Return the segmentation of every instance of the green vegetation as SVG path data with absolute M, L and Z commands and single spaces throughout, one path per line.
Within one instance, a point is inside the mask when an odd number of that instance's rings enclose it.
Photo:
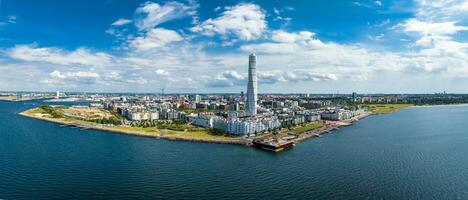
M 169 121 L 149 120 L 143 120 L 139 121 L 131 122 L 130 126 L 135 127 L 139 127 L 146 128 L 151 127 L 161 129 L 166 129 L 176 131 L 187 131 L 192 132 L 199 131 L 203 131 L 206 129 L 193 126 L 179 121 L 169 122 Z
M 189 132 L 177 131 L 165 129 L 161 130 L 163 135 L 173 136 L 176 137 L 190 139 L 212 140 L 223 141 L 231 141 L 236 140 L 239 138 L 237 136 L 229 135 L 219 132 L 213 129 L 206 129 L 202 131 L 197 131 Z
M 303 126 L 301 126 L 290 131 L 295 134 L 299 134 L 309 131 L 314 130 L 320 128 L 324 126 L 324 123 L 322 122 L 314 122 L 307 124 Z
M 373 113 L 378 114 L 382 114 L 395 112 L 399 110 L 399 109 L 406 108 L 412 106 L 412 104 L 364 104 L 361 106 L 365 107 L 368 107 Z
M 208 134 L 214 136 L 230 137 L 237 137 L 239 136 L 232 135 L 222 131 L 214 128 L 209 128 L 211 129 L 206 129 Z
M 140 121 L 131 122 L 130 125 L 133 128 L 138 129 L 138 128 L 147 130 L 148 129 L 155 130 L 160 129 L 166 134 L 176 134 L 181 136 L 185 134 L 186 135 L 197 135 L 199 136 L 204 135 L 204 137 L 210 136 L 223 137 L 237 137 L 213 128 L 209 129 L 197 127 L 189 124 L 184 123 L 180 121 L 176 121 L 170 122 L 171 121 L 148 120 L 142 120 Z
M 116 129 L 124 131 L 134 131 L 141 132 L 152 133 L 156 133 L 156 131 L 157 131 L 155 127 L 149 127 L 145 128 L 141 127 L 124 126 L 115 126 L 111 128 Z
M 131 126 L 95 126 L 99 123 L 114 123 L 109 120 L 89 120 L 93 116 L 88 116 L 85 118 L 65 116 L 53 119 L 47 115 L 43 114 L 48 114 L 46 110 L 52 113 L 59 112 L 65 112 L 68 110 L 53 106 L 45 106 L 31 109 L 23 112 L 22 114 L 24 115 L 46 120 L 51 120 L 58 123 L 76 123 L 84 125 L 90 125 L 91 127 L 95 127 L 101 130 L 111 131 L 135 135 L 156 137 L 157 136 L 163 135 L 167 138 L 190 140 L 197 140 L 225 142 L 239 142 L 239 136 L 231 136 L 213 129 L 206 129 L 197 127 L 177 121 L 173 122 L 167 121 L 160 121 L 159 126 L 157 122 L 153 122 L 157 125 L 151 125 L 152 121 L 142 122 L 140 125 L 147 127 L 140 127 L 135 123 Z M 149 125 L 142 125 L 146 123 Z
M 39 107 L 46 113 L 50 115 L 54 118 L 59 118 L 63 117 L 63 113 L 62 113 L 58 111 L 53 107 L 49 105 L 43 105 Z
M 97 123 L 102 124 L 109 124 L 118 125 L 122 123 L 122 121 L 121 117 L 120 117 L 115 114 L 114 113 L 112 117 L 106 118 L 101 118 L 100 119 L 98 115 L 89 116 L 84 118 L 65 116 L 64 114 L 64 110 L 62 109 L 66 109 L 70 107 L 64 106 L 55 106 L 53 107 L 49 105 L 42 105 L 37 109 L 32 112 L 37 113 L 44 113 L 48 114 L 54 118 L 62 118 L 67 121 L 76 120 L 81 120 L 89 122 Z M 108 112 L 104 110 L 100 111 L 106 112 Z
M 102 124 L 107 124 L 120 125 L 122 123 L 121 119 L 120 119 L 116 117 L 113 117 L 109 118 L 105 118 L 89 119 L 85 119 L 83 120 L 97 123 Z

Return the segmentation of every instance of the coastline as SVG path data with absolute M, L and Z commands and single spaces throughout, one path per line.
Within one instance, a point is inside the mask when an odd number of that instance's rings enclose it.
M 88 129 L 109 132 L 117 134 L 122 134 L 134 136 L 153 138 L 159 139 L 174 140 L 194 142 L 216 143 L 225 144 L 230 144 L 245 145 L 248 143 L 241 138 L 233 138 L 213 139 L 175 136 L 170 134 L 162 134 L 160 130 L 152 132 L 144 131 L 131 130 L 127 129 L 126 130 L 104 125 L 87 123 L 86 122 L 77 120 L 69 121 L 60 118 L 56 118 L 42 117 L 27 113 L 26 112 L 31 110 L 27 110 L 17 114 L 26 117 L 46 121 L 63 125 L 73 127 L 84 129 Z
M 22 99 L 10 98 L 0 98 L 0 101 L 15 102 L 19 102 L 32 101 L 37 100 L 50 99 L 50 97 L 45 97 L 47 98 L 26 98 Z
M 366 113 L 356 116 L 352 117 L 351 119 L 340 121 L 327 121 L 325 126 L 317 129 L 305 132 L 301 134 L 299 134 L 297 138 L 293 139 L 293 142 L 296 143 L 296 144 L 309 139 L 312 138 L 319 137 L 324 134 L 333 133 L 333 131 L 338 130 L 340 127 L 345 126 L 350 126 L 355 122 L 365 118 L 371 115 L 374 115 L 371 113 Z
M 155 127 L 152 131 L 142 130 L 134 130 L 130 127 L 117 127 L 100 124 L 96 124 L 89 122 L 78 120 L 74 120 L 62 118 L 54 118 L 43 116 L 43 114 L 37 113 L 32 113 L 36 107 L 19 113 L 19 115 L 30 118 L 60 124 L 64 127 L 68 126 L 71 127 L 76 127 L 82 129 L 88 129 L 108 132 L 116 134 L 122 134 L 134 136 L 168 140 L 175 141 L 200 142 L 207 143 L 230 144 L 248 146 L 252 146 L 253 139 L 264 136 L 260 135 L 260 136 L 251 138 L 233 137 L 232 138 L 221 136 L 217 136 L 213 138 L 205 138 L 189 136 L 190 132 L 187 132 L 187 136 L 182 136 L 174 134 L 164 134 L 164 132 L 170 132 L 170 130 L 162 129 L 157 130 Z M 324 134 L 331 133 L 335 130 L 337 130 L 342 126 L 349 126 L 354 122 L 372 115 L 372 113 L 365 113 L 347 120 L 341 121 L 326 121 L 326 125 L 320 128 L 305 132 L 297 135 L 297 137 L 290 140 L 296 144 L 297 144 L 308 139 L 319 137 Z
M 457 103 L 455 104 L 442 104 L 428 105 L 430 104 L 424 105 L 415 105 L 413 104 L 406 107 L 399 108 L 394 110 L 395 111 L 389 112 L 373 112 L 370 114 L 375 115 L 387 114 L 392 113 L 400 111 L 399 110 L 411 108 L 423 108 L 440 107 L 457 107 L 468 106 L 468 103 Z M 375 104 L 373 105 L 377 105 L 379 104 Z M 381 105 L 385 105 L 387 104 L 383 104 Z M 394 104 L 397 105 L 399 104 Z
M 414 105 L 410 107 L 412 108 L 423 108 L 440 107 L 455 107 L 468 106 L 468 103 L 461 103 L 459 104 L 448 104 L 432 105 Z

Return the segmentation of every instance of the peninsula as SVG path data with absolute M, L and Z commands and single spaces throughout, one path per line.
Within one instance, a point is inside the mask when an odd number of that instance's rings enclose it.
M 337 129 L 341 126 L 350 125 L 354 121 L 366 117 L 369 113 L 365 113 L 340 122 L 320 120 L 293 126 L 272 131 L 250 137 L 244 137 L 223 133 L 218 130 L 198 127 L 190 124 L 176 123 L 167 121 L 156 123 L 120 123 L 125 120 L 116 113 L 102 108 L 87 106 L 56 106 L 42 105 L 42 106 L 30 109 L 18 114 L 23 116 L 47 121 L 62 124 L 61 126 L 66 127 L 68 126 L 83 129 L 90 129 L 130 135 L 156 138 L 160 139 L 215 143 L 232 144 L 251 146 L 254 140 L 277 141 L 288 141 L 295 144 L 306 139 L 319 136 Z

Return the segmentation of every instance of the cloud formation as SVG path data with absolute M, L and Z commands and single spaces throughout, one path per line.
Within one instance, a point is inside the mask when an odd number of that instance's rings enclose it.
M 137 27 L 141 30 L 147 30 L 153 28 L 158 25 L 168 21 L 180 18 L 187 16 L 192 16 L 196 14 L 196 10 L 195 10 L 198 6 L 195 4 L 188 5 L 180 2 L 172 1 L 168 2 L 163 5 L 156 3 L 148 1 L 140 6 L 135 13 L 136 17 L 135 19 Z
M 128 24 L 134 21 L 132 20 L 127 19 L 123 18 L 121 18 L 111 24 L 113 26 L 120 26 Z
M 0 61 L 2 71 L 0 85 L 11 87 L 12 77 L 34 81 L 33 77 L 38 76 L 41 81 L 27 87 L 39 86 L 48 88 L 61 87 L 78 88 L 85 86 L 124 88 L 141 88 L 153 91 L 163 87 L 175 92 L 237 91 L 245 88 L 247 73 L 247 57 L 252 51 L 258 55 L 258 79 L 263 88 L 269 88 L 273 92 L 278 88 L 299 91 L 312 90 L 309 83 L 329 89 L 341 88 L 369 88 L 400 84 L 428 83 L 439 78 L 445 80 L 464 80 L 468 78 L 468 44 L 461 35 L 466 36 L 467 30 L 466 1 L 418 1 L 414 16 L 400 21 L 387 19 L 379 20 L 374 27 L 380 27 L 379 32 L 366 34 L 369 38 L 380 43 L 397 38 L 406 40 L 398 50 L 372 46 L 359 42 L 338 42 L 324 38 L 321 32 L 308 29 L 291 29 L 283 27 L 272 27 L 268 20 L 272 21 L 286 10 L 276 8 L 269 13 L 258 5 L 251 3 L 242 3 L 226 7 L 215 8 L 214 16 L 200 22 L 196 20 L 184 27 L 176 28 L 167 25 L 169 21 L 184 18 L 198 19 L 196 3 L 183 3 L 171 1 L 164 4 L 147 2 L 135 9 L 135 20 L 124 18 L 109 23 L 108 32 L 118 40 L 112 51 L 95 50 L 91 47 L 68 49 L 56 46 L 41 46 L 37 44 L 19 44 L 2 50 Z M 370 5 L 374 7 L 383 6 L 387 3 L 372 1 Z M 20 68 L 21 74 L 9 68 Z M 232 45 L 227 51 L 224 44 Z M 388 30 L 383 27 L 395 26 Z M 4 65 L 5 60 L 11 61 Z
M 175 31 L 162 28 L 155 28 L 149 30 L 142 36 L 137 37 L 129 39 L 128 43 L 130 47 L 138 51 L 145 51 L 157 48 L 161 48 L 172 43 L 182 41 L 183 37 Z
M 267 28 L 267 23 L 265 19 L 265 13 L 258 5 L 254 4 L 239 4 L 232 7 L 226 7 L 224 12 L 220 16 L 216 18 L 211 18 L 191 28 L 192 32 L 200 33 L 207 36 L 213 36 L 217 34 L 226 37 L 233 35 L 237 37 L 242 40 L 252 40 L 260 37 L 264 33 Z
M 18 45 L 8 50 L 7 54 L 12 58 L 24 61 L 37 62 L 47 62 L 55 64 L 64 65 L 76 65 L 99 66 L 104 66 L 108 64 L 112 56 L 106 53 L 101 52 L 91 53 L 88 49 L 84 48 L 80 48 L 73 51 L 67 51 L 59 48 L 53 47 L 38 47 L 35 45 Z

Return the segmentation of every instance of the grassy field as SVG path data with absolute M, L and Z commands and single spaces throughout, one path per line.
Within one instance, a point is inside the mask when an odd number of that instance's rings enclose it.
M 364 106 L 369 108 L 373 113 L 378 114 L 382 114 L 395 112 L 399 110 L 399 109 L 406 108 L 412 106 L 412 104 L 366 104 L 362 106 Z
M 292 133 L 299 134 L 309 131 L 314 130 L 320 128 L 324 126 L 324 124 L 320 122 L 314 122 L 307 124 L 304 126 L 299 127 L 292 130 L 291 131 Z

